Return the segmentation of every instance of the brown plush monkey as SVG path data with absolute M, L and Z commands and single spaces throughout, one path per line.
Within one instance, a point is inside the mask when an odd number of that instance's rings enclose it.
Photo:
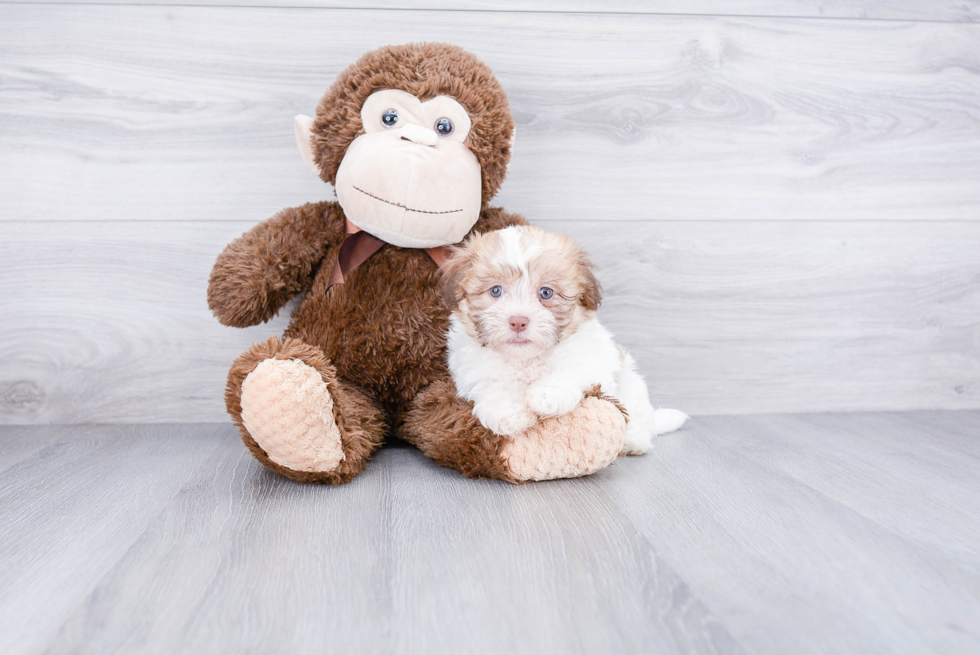
M 232 242 L 218 258 L 209 280 L 208 303 L 222 324 L 243 328 L 269 320 L 291 297 L 305 293 L 284 335 L 256 345 L 233 362 L 226 390 L 227 407 L 252 455 L 271 469 L 298 481 L 343 483 L 355 476 L 388 435 L 403 437 L 438 462 L 474 477 L 491 477 L 514 482 L 589 474 L 611 463 L 622 446 L 626 419 L 616 404 L 595 391 L 567 416 L 542 421 L 520 439 L 501 438 L 483 427 L 471 414 L 471 404 L 457 397 L 444 362 L 448 312 L 438 288 L 440 247 L 458 242 L 468 234 L 526 222 L 523 218 L 486 205 L 503 183 L 515 128 L 504 92 L 487 66 L 459 47 L 432 43 L 383 48 L 367 54 L 341 74 L 319 103 L 315 120 L 297 117 L 297 139 L 308 162 L 325 182 L 334 184 L 339 202 L 321 202 L 284 210 Z

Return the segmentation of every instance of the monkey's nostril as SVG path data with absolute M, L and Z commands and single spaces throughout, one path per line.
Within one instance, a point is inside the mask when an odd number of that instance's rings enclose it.
M 510 316 L 509 319 L 509 324 L 511 329 L 516 332 L 520 332 L 524 331 L 527 327 L 529 323 L 529 319 L 524 316 Z

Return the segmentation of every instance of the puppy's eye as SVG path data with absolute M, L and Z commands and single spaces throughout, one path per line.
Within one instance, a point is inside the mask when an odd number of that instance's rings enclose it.
M 438 134 L 443 137 L 448 136 L 454 131 L 454 127 L 453 122 L 449 119 L 444 117 L 437 120 L 434 127 Z
M 554 290 L 548 287 L 541 287 L 538 292 L 539 297 L 543 300 L 550 300 L 554 295 Z
M 397 123 L 398 119 L 398 114 L 397 110 L 393 109 L 388 109 L 383 112 L 381 119 L 383 125 L 388 128 L 393 127 Z
M 494 298 L 498 298 L 502 296 L 503 290 L 500 285 L 495 285 L 489 289 L 489 294 Z

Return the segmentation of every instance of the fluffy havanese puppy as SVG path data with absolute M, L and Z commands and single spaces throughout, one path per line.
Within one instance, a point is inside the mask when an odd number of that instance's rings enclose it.
M 640 454 L 650 449 L 652 436 L 678 429 L 688 417 L 678 410 L 653 410 L 645 383 L 635 369 L 635 362 L 595 318 L 602 294 L 589 260 L 571 238 L 531 226 L 517 226 L 475 236 L 454 250 L 444 266 L 442 285 L 452 311 L 447 339 L 449 365 L 459 396 L 474 402 L 474 414 L 484 426 L 499 435 L 515 436 L 523 433 L 541 418 L 564 415 L 575 408 L 596 384 L 604 394 L 617 399 L 629 416 L 623 453 Z

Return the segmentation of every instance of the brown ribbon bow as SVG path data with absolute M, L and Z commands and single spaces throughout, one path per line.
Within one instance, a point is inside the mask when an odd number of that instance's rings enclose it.
M 386 242 L 368 233 L 361 230 L 348 221 L 347 226 L 348 234 L 341 246 L 329 279 L 329 285 L 344 284 L 344 278 L 378 251 Z M 448 246 L 433 248 L 427 248 L 426 251 L 436 264 L 441 267 L 448 257 Z

